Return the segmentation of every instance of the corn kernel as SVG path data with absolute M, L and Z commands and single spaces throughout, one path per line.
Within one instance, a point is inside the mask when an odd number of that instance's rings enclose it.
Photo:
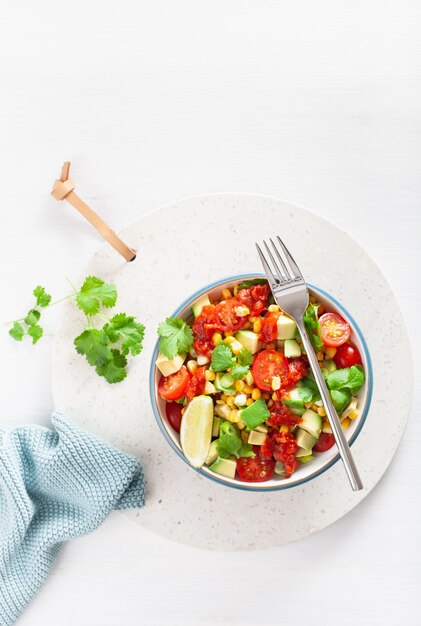
M 234 333 L 233 332 L 225 331 L 224 334 L 225 337 L 232 337 Z
M 239 411 L 234 409 L 235 410 L 232 410 L 229 417 L 229 421 L 236 423 L 237 422 L 240 420 L 240 416 Z
M 343 420 L 341 424 L 343 429 L 347 429 L 349 427 L 350 423 L 350 419 L 348 418 L 347 418 Z
M 234 405 L 234 396 L 228 396 L 226 400 L 226 404 L 228 404 L 228 406 L 233 407 Z
M 212 341 L 215 345 L 219 343 L 222 339 L 222 335 L 221 334 L 216 332 L 217 333 L 214 333 L 212 337 Z
M 245 384 L 242 380 L 236 380 L 235 383 L 235 389 L 240 392 L 241 392 L 244 390 Z
M 189 360 L 186 365 L 189 372 L 192 374 L 195 372 L 198 366 L 197 361 L 195 360 Z
M 234 337 L 233 336 L 229 336 L 225 338 L 225 344 L 226 342 L 229 346 L 230 345 L 236 341 Z
M 273 401 L 277 401 L 278 399 L 277 393 L 275 392 L 273 392 L 272 397 L 271 397 Z
M 306 402 L 308 403 L 304 403 L 304 405 L 306 409 L 310 409 L 312 406 L 312 402 Z
M 234 296 L 235 295 L 237 295 L 240 289 L 239 290 L 239 285 L 235 285 L 233 289 Z
M 222 393 L 220 398 L 225 404 L 227 400 L 227 398 L 230 397 L 226 394 Z
M 216 376 L 215 372 L 209 369 L 205 371 L 205 379 L 208 381 L 214 381 L 216 377 Z
M 234 307 L 234 311 L 237 316 L 240 317 L 246 317 L 250 314 L 250 310 L 247 306 L 243 305 L 238 305 L 240 306 Z
M 271 312 L 278 312 L 280 310 L 279 306 L 275 304 L 271 304 L 268 308 L 268 311 Z
M 247 321 L 243 328 L 243 329 L 247 330 L 251 328 L 252 326 L 251 322 L 249 321 Z
M 326 358 L 330 360 L 331 358 L 332 360 L 337 351 L 337 349 L 333 347 L 327 347 L 325 353 Z
M 183 407 L 181 410 L 181 414 L 185 414 L 183 413 L 185 412 L 187 407 Z
M 251 394 L 253 389 L 250 385 L 245 384 L 243 390 L 246 394 Z
M 318 412 L 318 408 L 319 408 L 314 402 L 311 406 L 311 410 L 316 411 L 314 412 Z
M 243 443 L 247 443 L 248 441 L 248 434 L 246 431 L 242 431 L 244 432 L 241 432 L 241 439 Z M 245 426 L 244 422 L 241 419 L 237 424 L 237 425 L 240 430 L 244 430 L 243 429 Z M 243 425 L 244 423 L 244 427 Z
M 246 402 L 246 406 L 251 406 L 249 405 L 253 404 L 253 402 L 252 398 L 248 398 Z
M 262 326 L 261 320 L 262 319 L 258 318 L 253 322 L 253 331 L 257 334 L 259 334 L 261 330 L 261 324 Z
M 271 382 L 272 390 L 275 391 L 281 388 L 281 380 L 279 376 L 273 376 Z
M 258 388 L 254 388 L 252 391 L 251 396 L 253 400 L 258 400 L 261 396 L 261 392 Z
M 254 316 L 249 316 L 248 320 L 250 321 L 248 322 L 254 323 L 258 318 Z
M 320 305 L 319 303 L 318 312 L 318 316 L 322 315 L 323 314 L 325 310 L 325 306 L 321 303 Z
M 231 291 L 227 288 L 224 288 L 222 291 L 222 297 L 224 300 L 228 299 L 232 297 Z
M 324 420 L 322 426 L 322 432 L 326 433 L 330 433 L 331 435 L 332 431 L 329 422 L 326 420 Z
M 263 398 L 263 399 L 268 400 L 270 399 L 270 393 L 266 391 L 265 391 L 261 394 Z
M 232 351 L 235 355 L 239 353 L 242 350 L 243 346 L 239 341 L 235 340 L 230 345 Z
M 286 425 L 281 425 L 280 429 L 279 429 L 281 433 L 284 433 L 289 432 L 289 427 Z
M 325 417 L 326 416 L 326 412 L 324 408 L 325 407 L 320 407 L 317 409 L 317 413 L 322 417 Z
M 220 399 L 218 399 L 217 401 L 216 399 L 216 404 L 219 405 L 225 404 L 225 401 Z
M 323 352 L 319 352 L 318 351 L 317 356 L 318 361 L 323 361 L 324 357 L 324 356 Z
M 348 416 L 350 420 L 354 420 L 358 417 L 359 413 L 357 410 L 354 410 L 350 411 Z
M 240 419 L 239 420 L 236 424 L 239 429 L 242 430 L 245 428 L 246 424 Z M 246 440 L 247 442 L 248 437 L 248 435 Z

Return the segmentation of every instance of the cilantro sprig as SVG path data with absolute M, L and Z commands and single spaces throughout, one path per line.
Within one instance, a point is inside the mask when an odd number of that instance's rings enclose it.
M 87 320 L 87 325 L 80 335 L 74 339 L 75 348 L 79 355 L 83 355 L 99 376 L 103 377 L 110 384 L 118 383 L 125 379 L 127 375 L 128 356 L 136 356 L 141 352 L 145 330 L 143 325 L 137 321 L 134 316 L 130 316 L 125 313 L 118 313 L 110 318 L 104 315 L 102 309 L 114 307 L 117 301 L 117 290 L 114 284 L 106 282 L 95 276 L 88 276 L 78 291 L 75 287 L 73 293 L 55 302 L 51 302 L 51 297 L 42 286 L 38 286 L 32 291 L 35 298 L 35 305 L 30 309 L 25 317 L 11 322 L 12 326 L 9 331 L 9 335 L 15 340 L 21 342 L 27 334 L 35 345 L 44 334 L 43 328 L 40 324 L 43 309 L 49 308 L 66 299 L 71 299 L 85 315 Z
M 159 345 L 160 352 L 170 359 L 174 358 L 178 354 L 186 354 L 192 347 L 194 339 L 191 327 L 181 319 L 169 317 L 158 326 L 158 335 L 160 336 Z
M 216 346 L 212 352 L 211 366 L 213 371 L 217 372 L 229 370 L 234 380 L 238 380 L 244 378 L 247 374 L 253 361 L 253 356 L 250 350 L 244 347 L 241 350 L 236 357 L 232 351 L 230 345 L 223 341 L 220 341 Z
M 251 444 L 243 443 L 239 431 L 236 426 L 228 421 L 222 421 L 220 428 L 220 434 L 216 446 L 218 454 L 221 458 L 227 458 L 234 455 L 238 458 L 241 457 L 246 457 L 255 456 Z

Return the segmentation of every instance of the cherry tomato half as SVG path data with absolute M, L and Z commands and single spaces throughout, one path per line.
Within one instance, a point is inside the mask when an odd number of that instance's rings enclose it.
M 361 356 L 357 348 L 353 344 L 349 343 L 345 343 L 337 349 L 337 351 L 333 359 L 338 369 L 348 368 L 354 365 L 362 365 L 362 361 Z
M 215 307 L 215 313 L 216 323 L 219 329 L 225 332 L 235 332 L 241 329 L 246 324 L 248 320 L 247 316 L 238 316 L 235 310 L 238 307 L 243 305 L 237 298 L 232 298 L 221 302 Z
M 261 330 L 259 335 L 259 339 L 265 343 L 272 343 L 276 341 L 277 337 L 277 322 L 279 315 L 273 313 L 269 313 L 262 319 L 261 326 Z
M 268 480 L 272 477 L 275 466 L 274 461 L 261 458 L 261 457 L 258 451 L 254 457 L 242 457 L 237 460 L 237 472 L 241 480 L 248 482 L 263 482 Z
M 182 416 L 182 405 L 176 402 L 170 402 L 166 404 L 166 416 L 171 426 L 176 432 L 180 433 L 180 428 Z
M 348 323 L 339 315 L 335 313 L 325 313 L 320 317 L 319 322 L 320 323 L 322 339 L 324 344 L 329 347 L 337 347 L 345 343 L 349 338 L 351 333 L 351 329 Z
M 312 451 L 319 452 L 324 452 L 330 449 L 334 445 L 335 441 L 333 434 L 327 433 L 322 432 L 318 440 L 314 446 Z
M 255 383 L 261 390 L 268 391 L 272 391 L 272 378 L 275 376 L 283 377 L 290 372 L 287 358 L 281 353 L 271 349 L 267 349 L 257 354 L 255 359 L 251 368 L 252 375 Z
M 184 365 L 179 371 L 166 377 L 162 376 L 158 385 L 158 392 L 161 397 L 167 401 L 178 400 L 183 396 L 188 383 L 190 379 L 190 374 Z

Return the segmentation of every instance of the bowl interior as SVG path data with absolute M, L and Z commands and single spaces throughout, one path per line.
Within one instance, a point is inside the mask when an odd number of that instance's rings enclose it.
M 308 284 L 309 289 L 328 310 L 338 312 L 350 325 L 352 329 L 351 339 L 358 349 L 361 355 L 366 376 L 365 382 L 358 394 L 359 402 L 359 416 L 353 421 L 345 432 L 348 440 L 351 444 L 355 440 L 362 427 L 368 412 L 371 397 L 372 381 L 372 373 L 369 352 L 361 332 L 356 323 L 347 311 L 331 296 L 319 288 Z M 212 472 L 206 467 L 194 470 L 211 479 L 228 486 L 246 490 L 264 491 L 289 488 L 312 479 L 333 465 L 338 459 L 337 449 L 334 445 L 330 450 L 316 455 L 314 460 L 307 464 L 301 464 L 290 478 L 284 478 L 276 475 L 271 479 L 263 483 L 248 483 L 235 479 L 226 478 Z M 158 351 L 157 345 L 152 358 L 151 371 L 151 398 L 154 411 L 158 424 L 166 439 L 178 455 L 188 464 L 181 449 L 179 435 L 172 428 L 168 422 L 165 412 L 165 402 L 157 393 L 157 386 L 161 374 L 154 365 Z M 192 319 L 192 306 L 203 294 L 209 294 L 211 301 L 219 298 L 222 290 L 226 287 L 230 288 L 242 280 L 264 277 L 262 274 L 248 274 L 224 279 L 203 288 L 182 304 L 172 315 L 188 321 Z

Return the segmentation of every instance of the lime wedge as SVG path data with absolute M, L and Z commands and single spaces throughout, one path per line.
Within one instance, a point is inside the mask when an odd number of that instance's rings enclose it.
M 204 464 L 208 454 L 212 436 L 213 414 L 213 400 L 208 396 L 201 395 L 194 398 L 188 405 L 182 418 L 180 432 L 180 441 L 182 449 L 186 457 L 192 466 L 198 468 Z

